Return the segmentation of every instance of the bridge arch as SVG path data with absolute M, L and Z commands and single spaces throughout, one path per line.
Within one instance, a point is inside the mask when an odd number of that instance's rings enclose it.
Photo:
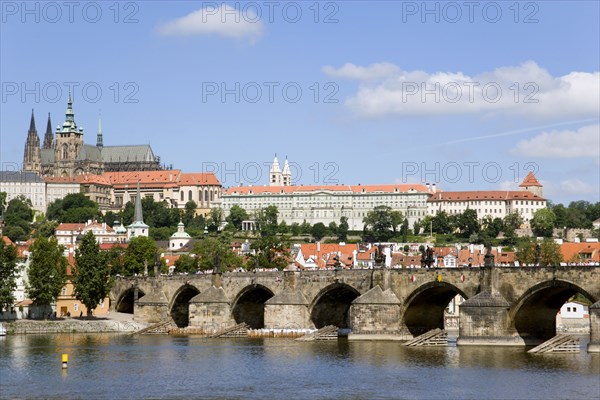
M 259 329 L 264 328 L 264 305 L 267 300 L 274 296 L 274 294 L 268 287 L 258 284 L 254 284 L 245 287 L 240 291 L 232 303 L 231 309 L 232 315 L 236 323 L 245 323 L 253 329 Z
M 134 314 L 134 301 L 135 289 L 132 287 L 126 290 L 119 295 L 115 304 L 115 312 Z M 144 291 L 138 288 L 138 299 L 145 295 Z
M 309 308 L 310 316 L 311 320 L 317 329 L 321 328 L 328 325 L 333 325 L 339 328 L 350 328 L 349 313 L 351 303 L 360 295 L 359 291 L 347 284 L 336 282 L 324 288 L 317 294 Z
M 462 290 L 449 283 L 436 281 L 423 284 L 414 290 L 407 298 L 404 304 L 404 314 L 403 319 L 404 323 L 412 335 L 417 336 L 430 330 L 438 328 L 444 329 L 444 311 L 452 299 L 457 295 L 459 295 L 466 299 L 468 298 Z
M 191 299 L 201 292 L 194 286 L 189 284 L 185 284 L 176 291 L 170 303 L 169 310 L 169 314 L 177 326 L 181 328 L 189 326 L 189 305 Z
M 536 343 L 542 341 L 548 340 L 556 335 L 556 320 L 557 314 L 561 307 L 566 302 L 574 295 L 579 293 L 584 296 L 593 303 L 598 301 L 586 291 L 576 284 L 562 280 L 552 280 L 539 283 L 528 289 L 519 299 L 511 309 L 509 313 L 513 327 L 519 335 L 524 339 L 526 343 Z

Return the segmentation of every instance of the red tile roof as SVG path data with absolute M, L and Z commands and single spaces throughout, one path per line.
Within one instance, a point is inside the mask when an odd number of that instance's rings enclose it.
M 564 262 L 589 261 L 600 262 L 600 243 L 596 242 L 589 243 L 587 242 L 580 243 L 563 243 L 561 246 L 561 250 L 563 257 Z M 591 258 L 583 258 L 582 254 L 591 254 Z
M 180 186 L 189 185 L 215 185 L 220 186 L 220 183 L 216 177 L 213 173 L 182 173 L 178 182 Z
M 530 171 L 527 175 L 523 181 L 519 186 L 522 187 L 533 186 L 542 187 L 541 183 L 537 180 L 533 173 L 533 172 Z
M 412 191 L 423 193 L 428 193 L 428 189 L 424 185 L 416 184 L 388 184 L 386 185 L 338 185 L 286 186 L 243 186 L 231 187 L 225 190 L 225 195 L 232 195 L 239 194 L 243 195 L 254 194 L 278 194 L 301 193 L 325 191 L 336 192 L 363 193 L 395 193 L 393 192 L 406 193 Z
M 432 195 L 427 202 L 454 201 L 466 201 L 497 200 L 537 200 L 544 201 L 545 199 L 528 191 L 463 191 L 459 192 L 438 192 Z

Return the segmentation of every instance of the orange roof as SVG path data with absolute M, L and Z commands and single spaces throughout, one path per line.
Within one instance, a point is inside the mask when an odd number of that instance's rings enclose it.
M 428 193 L 427 189 L 424 185 L 416 184 L 389 184 L 385 185 L 323 185 L 319 186 L 315 185 L 309 186 L 243 186 L 231 187 L 225 190 L 225 195 L 269 194 L 279 194 L 300 193 L 326 191 L 336 192 L 365 193 L 406 193 L 412 191 L 423 193 Z
M 107 223 L 104 227 L 102 223 L 95 221 L 90 224 L 82 223 L 62 223 L 58 225 L 55 231 L 80 231 L 90 227 L 100 227 L 104 229 L 108 232 L 114 231 Z
M 2 239 L 6 245 L 13 245 L 13 246 L 15 245 L 13 241 L 12 243 L 12 240 L 6 236 L 2 236 Z
M 90 183 L 103 185 L 110 186 L 111 182 L 103 175 L 84 174 L 73 177 L 44 177 L 44 180 L 48 183 L 71 183 L 86 184 Z
M 220 183 L 216 177 L 213 173 L 181 173 L 180 177 L 178 182 L 180 186 L 187 185 L 216 185 L 220 186 Z
M 522 187 L 533 186 L 542 187 L 541 183 L 537 180 L 533 173 L 533 172 L 530 171 L 527 175 L 523 181 L 519 186 Z
M 307 260 L 311 255 L 319 267 L 323 267 L 326 265 L 332 265 L 335 263 L 334 256 L 340 253 L 339 261 L 347 266 L 353 265 L 353 251 L 358 251 L 358 244 L 347 244 L 341 245 L 337 243 L 328 244 L 324 243 L 320 243 L 320 249 L 318 252 L 316 243 L 302 243 L 300 246 L 303 256 Z
M 108 179 L 112 185 L 118 186 L 119 185 L 131 185 L 135 187 L 139 180 L 140 186 L 145 185 L 175 183 L 178 179 L 181 172 L 180 170 L 162 170 L 158 171 L 137 171 L 115 172 L 105 172 L 102 176 Z
M 564 262 L 581 261 L 587 261 L 600 262 L 600 243 L 596 242 L 589 243 L 587 242 L 583 242 L 581 243 L 563 243 L 561 246 L 561 250 L 563 257 Z M 592 257 L 583 257 L 583 254 L 590 254 Z
M 545 199 L 528 191 L 462 191 L 460 192 L 438 192 L 432 195 L 428 200 L 428 202 L 452 201 L 495 200 L 537 200 L 544 201 Z

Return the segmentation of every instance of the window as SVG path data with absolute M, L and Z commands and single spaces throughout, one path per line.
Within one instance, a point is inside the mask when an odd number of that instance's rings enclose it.
M 76 303 L 74 305 L 74 311 L 78 311 L 79 305 L 80 304 Z
M 190 189 L 188 192 L 188 201 L 192 201 L 192 192 Z
M 184 192 L 182 191 L 180 191 L 180 199 L 183 203 L 184 199 Z

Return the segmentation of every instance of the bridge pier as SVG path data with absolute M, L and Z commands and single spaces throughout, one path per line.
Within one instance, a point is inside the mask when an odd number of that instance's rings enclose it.
M 398 298 L 390 289 L 383 291 L 380 285 L 376 285 L 367 292 L 353 301 L 350 310 L 350 321 L 352 332 L 348 337 L 349 340 L 405 340 L 413 337 L 398 336 L 400 332 L 401 310 L 401 302 Z
M 590 323 L 590 341 L 586 350 L 591 353 L 600 353 L 600 300 L 589 307 Z
M 189 311 L 189 326 L 199 329 L 209 334 L 235 325 L 235 322 L 231 315 L 230 306 L 230 302 L 225 293 L 222 287 L 217 288 L 212 285 L 209 289 L 197 295 L 190 300 Z
M 152 290 L 146 295 L 138 299 L 138 290 L 137 286 L 135 287 L 134 302 L 134 320 L 138 322 L 154 324 L 167 320 L 169 318 L 168 301 L 157 280 L 153 279 L 151 283 Z
M 290 271 L 285 271 L 283 281 L 284 286 L 282 291 L 265 302 L 264 323 L 266 329 L 314 329 L 315 327 L 311 320 L 308 309 L 309 303 L 306 297 L 302 292 L 298 278 L 300 272 Z
M 490 291 L 484 291 L 463 302 L 460 307 L 459 335 L 457 339 L 457 346 L 476 345 L 517 346 L 526 344 L 522 338 L 511 328 L 509 312 L 510 305 L 506 299 L 498 293 Z

